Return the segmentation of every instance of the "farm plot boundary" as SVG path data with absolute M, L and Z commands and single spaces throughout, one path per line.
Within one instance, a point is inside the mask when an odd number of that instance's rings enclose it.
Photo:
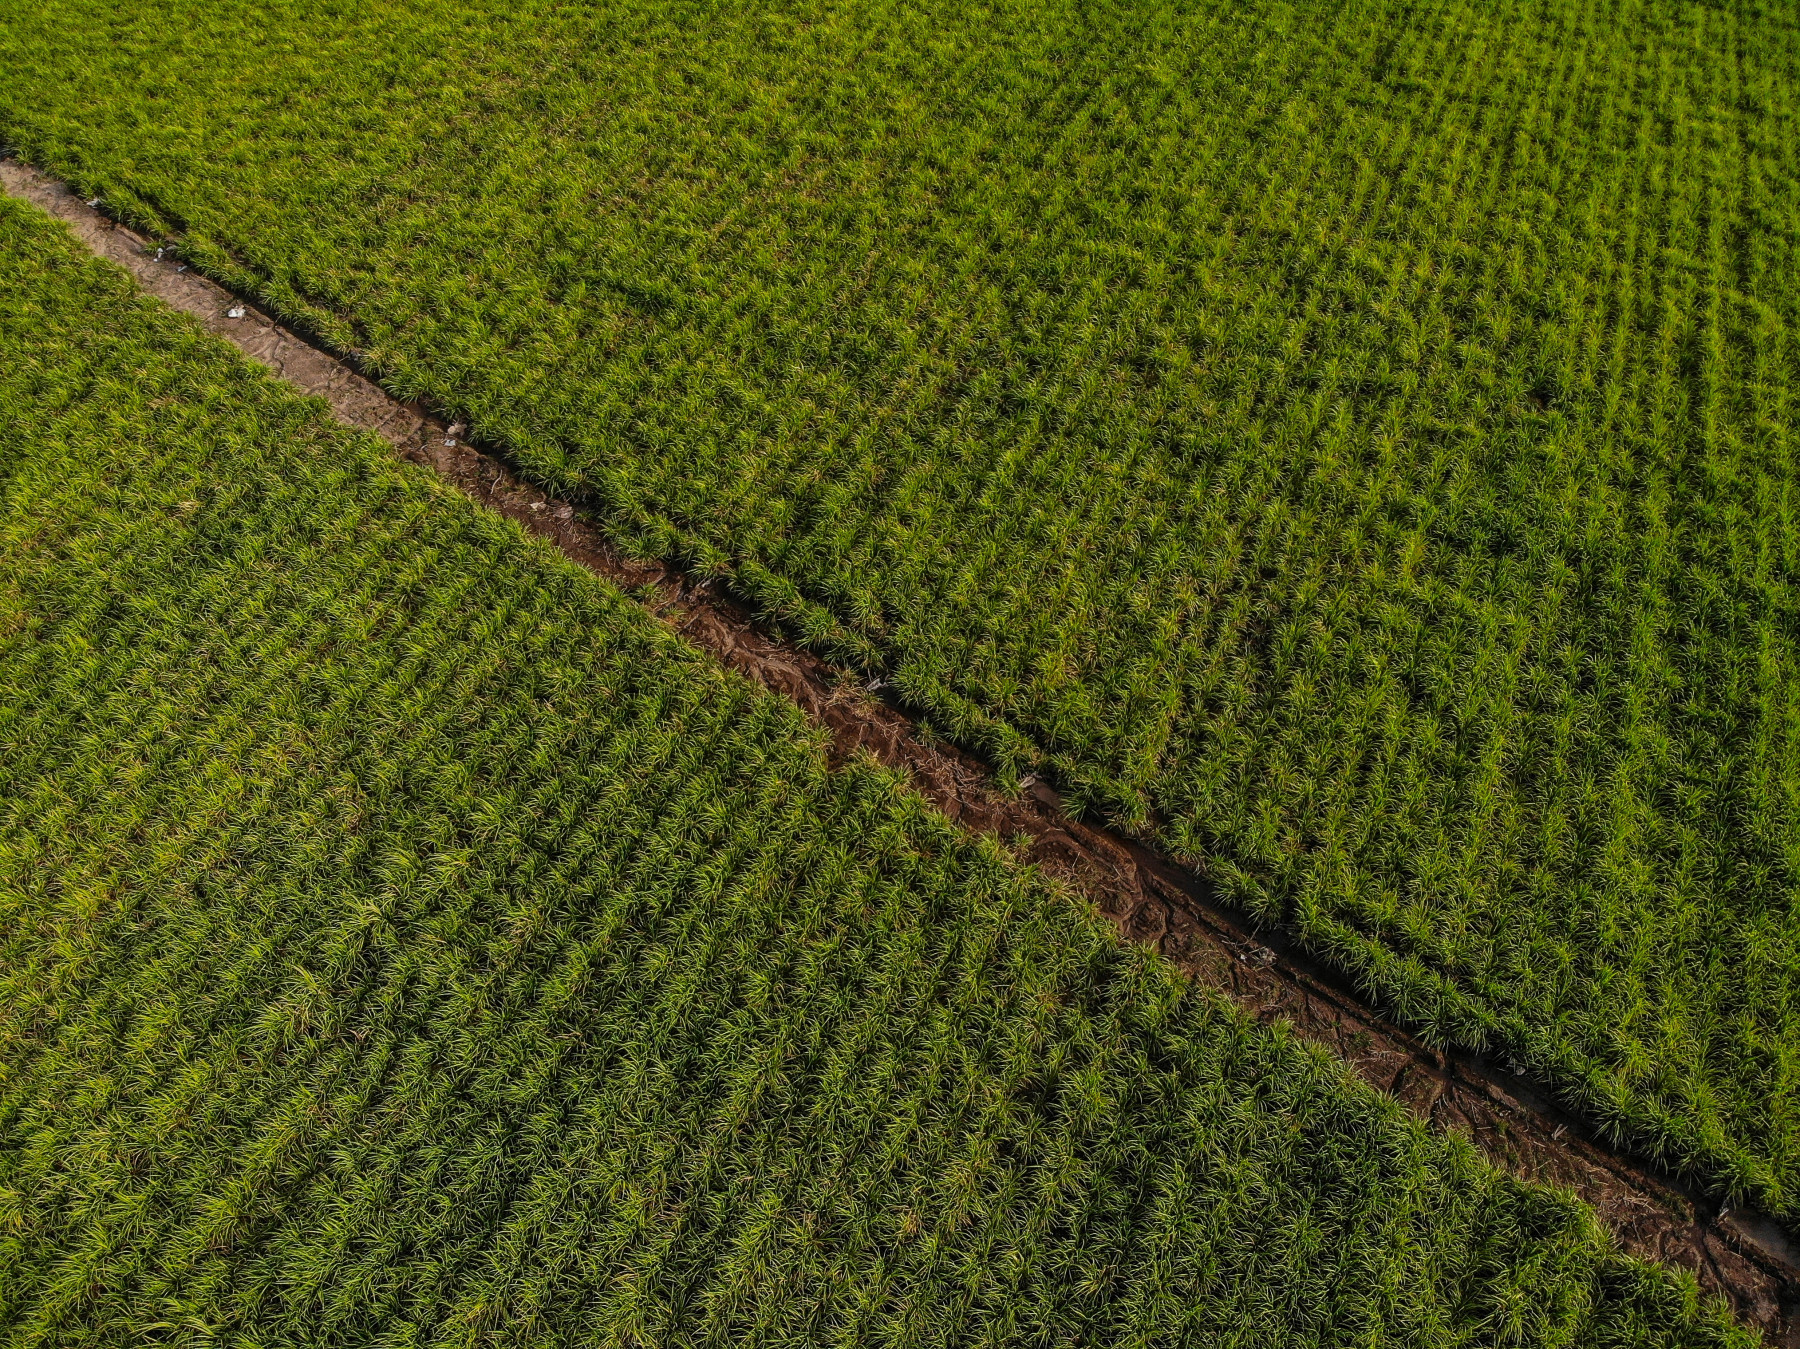
M 1329 1048 L 1364 1078 L 1436 1126 L 1465 1133 L 1494 1161 L 1523 1178 L 1570 1188 L 1601 1215 L 1631 1253 L 1684 1267 L 1778 1345 L 1800 1346 L 1800 1250 L 1779 1224 L 1752 1209 L 1724 1207 L 1672 1172 L 1620 1154 L 1538 1088 L 1489 1056 L 1437 1051 L 1369 1008 L 1344 976 L 1311 959 L 1280 933 L 1262 930 L 1212 899 L 1203 881 L 1136 840 L 1071 819 L 1053 789 L 1036 782 L 1019 797 L 1000 792 L 987 765 L 927 733 L 901 709 L 812 653 L 772 635 L 714 582 L 620 553 L 574 504 L 542 491 L 424 406 L 395 399 L 330 352 L 274 322 L 248 301 L 186 267 L 151 241 L 113 221 L 58 180 L 16 160 L 0 159 L 0 188 L 60 219 L 86 248 L 131 272 L 150 294 L 184 311 L 301 390 L 324 398 L 342 421 L 383 436 L 404 457 L 429 467 L 471 497 L 552 542 L 571 560 L 624 587 L 690 643 L 793 703 L 830 733 L 834 762 L 866 753 L 885 766 L 905 770 L 930 804 L 965 827 L 1012 841 L 1021 857 L 1089 897 L 1127 939 L 1153 944 L 1191 976 L 1228 993 L 1261 1022 L 1288 1021 L 1301 1036 Z
M 911 709 L 1001 770 L 1046 775 L 1081 813 L 1154 838 L 1239 908 L 1286 927 L 1431 1045 L 1505 1051 L 1613 1138 L 1793 1221 L 1800 1164 L 1800 852 L 1793 347 L 1800 32 L 1783 6 L 1558 0 L 1119 6 L 621 6 L 493 12 L 448 3 L 203 5 L 177 26 L 105 0 L 51 0 L 7 28 L 6 141 L 200 267 L 367 364 L 390 388 L 464 419 L 528 475 L 586 506 L 621 550 L 716 574 L 783 631 L 901 691 Z

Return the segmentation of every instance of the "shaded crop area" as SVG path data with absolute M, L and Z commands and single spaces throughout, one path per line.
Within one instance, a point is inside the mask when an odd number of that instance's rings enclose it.
M 182 235 L 193 259 L 371 360 L 395 388 L 459 411 L 533 473 L 597 504 L 628 544 L 720 572 L 810 640 L 889 679 L 941 727 L 1015 770 L 1049 767 L 1077 803 L 1151 830 L 1257 914 L 1284 922 L 1438 1041 L 1500 1047 L 1636 1146 L 1791 1215 L 1800 1201 L 1800 670 L 1794 409 L 1800 50 L 1793 7 L 1747 0 L 1438 0 L 1422 3 L 610 3 L 596 6 L 199 0 L 153 10 L 93 0 L 3 0 L 0 132 L 130 217 Z
M 1503 1178 L 1460 1142 L 1433 1136 L 1317 1053 L 1251 1024 L 918 803 L 893 776 L 866 766 L 833 773 L 793 708 L 704 662 L 612 590 L 270 380 L 17 204 L 0 198 L 0 806 L 0 1329 L 19 1344 L 1557 1344 L 1747 1344 L 1681 1280 L 1619 1256 L 1579 1204 Z

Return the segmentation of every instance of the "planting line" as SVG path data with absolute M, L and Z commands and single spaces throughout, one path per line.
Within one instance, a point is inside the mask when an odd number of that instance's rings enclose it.
M 1216 901 L 1204 881 L 1135 840 L 1070 819 L 1052 788 L 1036 782 L 1021 796 L 1004 795 L 980 760 L 928 737 L 903 711 L 880 700 L 832 665 L 770 634 L 713 582 L 621 555 L 573 503 L 545 493 L 423 408 L 393 398 L 348 365 L 278 325 L 249 303 L 178 263 L 171 253 L 110 220 L 58 181 L 14 160 L 0 158 L 0 188 L 62 220 L 87 248 L 129 270 L 149 293 L 184 311 L 295 386 L 326 399 L 342 421 L 382 435 L 406 458 L 427 466 L 475 499 L 556 544 L 571 559 L 636 594 L 659 619 L 728 666 L 789 699 L 829 732 L 834 763 L 862 753 L 908 773 L 923 796 L 961 825 L 1011 841 L 1018 856 L 1089 897 L 1127 938 L 1155 944 L 1191 976 L 1227 993 L 1262 1022 L 1286 1021 L 1434 1125 L 1463 1133 L 1514 1175 L 1571 1189 L 1595 1209 L 1628 1252 L 1690 1270 L 1707 1291 L 1727 1296 L 1737 1315 L 1783 1349 L 1800 1349 L 1800 1248 L 1778 1223 L 1750 1210 L 1723 1211 L 1680 1177 L 1617 1154 L 1537 1087 L 1489 1056 L 1437 1051 L 1363 1004 L 1350 981 Z

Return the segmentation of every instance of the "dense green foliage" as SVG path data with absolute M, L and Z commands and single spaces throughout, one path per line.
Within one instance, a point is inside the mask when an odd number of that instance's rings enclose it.
M 1620 1257 L 1576 1203 L 1508 1180 L 1292 1040 L 1254 1026 L 931 812 L 880 769 L 833 772 L 795 710 L 699 658 L 612 590 L 328 419 L 15 204 L 0 198 L 0 955 L 0 1339 L 17 1344 L 1284 1344 L 1727 1344 L 1747 1341 L 1673 1277 Z
M 473 6 L 454 0 L 202 0 L 150 8 L 103 0 L 0 0 L 0 134 L 128 214 L 185 236 L 193 258 L 369 358 L 397 389 L 463 411 L 534 473 L 588 496 L 633 544 L 719 570 L 811 639 L 884 673 L 939 725 L 1017 768 L 1048 763 L 1079 802 L 1149 826 L 1258 914 L 1281 919 L 1439 1040 L 1501 1046 L 1633 1142 L 1792 1213 L 1800 1203 L 1800 514 L 1793 449 L 1800 267 L 1800 18 L 1774 0 L 1242 0 L 1002 3 L 642 0 Z

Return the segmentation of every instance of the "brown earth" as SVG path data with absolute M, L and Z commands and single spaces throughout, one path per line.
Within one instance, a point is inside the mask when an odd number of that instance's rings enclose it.
M 1571 1189 L 1596 1209 L 1626 1251 L 1691 1271 L 1706 1291 L 1727 1297 L 1737 1315 L 1781 1349 L 1800 1349 L 1800 1246 L 1777 1222 L 1750 1210 L 1725 1211 L 1680 1178 L 1611 1150 L 1583 1122 L 1559 1109 L 1547 1092 L 1485 1056 L 1437 1052 L 1360 1001 L 1351 984 L 1286 941 L 1217 903 L 1203 880 L 1132 839 L 1070 819 L 1051 787 L 1035 782 L 1018 797 L 1003 794 L 982 762 L 921 732 L 918 724 L 831 665 L 768 632 L 712 581 L 623 556 L 574 504 L 545 493 L 420 407 L 397 401 L 342 361 L 320 350 L 76 197 L 61 183 L 14 160 L 0 160 L 0 188 L 61 219 L 85 246 L 131 271 L 148 292 L 183 310 L 300 389 L 325 397 L 342 421 L 383 435 L 407 458 L 428 466 L 479 502 L 553 541 L 571 559 L 639 595 L 648 608 L 697 647 L 791 701 L 829 731 L 834 762 L 862 752 L 909 773 L 920 792 L 954 821 L 1013 842 L 1016 854 L 1087 896 L 1130 939 L 1154 943 L 1193 977 L 1228 992 L 1243 1009 L 1265 1022 L 1285 1021 L 1438 1127 L 1462 1133 L 1515 1175 Z

